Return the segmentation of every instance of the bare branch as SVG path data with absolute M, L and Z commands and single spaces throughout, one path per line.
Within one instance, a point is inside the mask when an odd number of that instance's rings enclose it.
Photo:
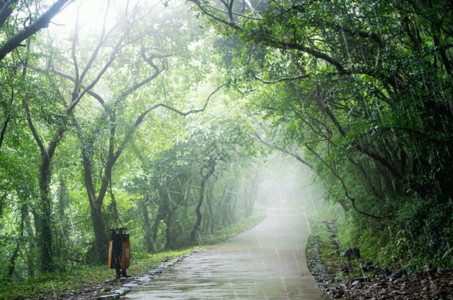
M 75 84 L 76 84 L 76 79 L 70 75 L 61 71 L 52 68 L 52 73 L 61 77 L 69 80 Z M 101 96 L 95 92 L 90 89 L 90 90 L 87 91 L 87 94 L 91 95 L 93 97 L 103 106 L 105 105 L 105 102 Z M 41 68 L 34 68 L 35 70 L 39 72 L 44 73 L 46 72 L 46 70 Z M 80 89 L 81 88 L 85 90 L 88 88 L 84 87 L 86 86 L 80 85 Z
M 262 19 L 260 15 L 259 16 L 258 14 L 259 18 L 246 15 L 234 12 L 232 12 L 232 15 L 242 17 L 240 18 L 244 18 L 254 20 L 260 20 Z M 228 14 L 228 12 L 212 6 L 208 5 L 206 6 L 211 9 L 219 12 L 224 14 Z
M 79 22 L 79 15 L 80 7 L 81 6 L 77 7 L 76 17 L 76 21 L 71 51 L 71 56 L 73 61 L 75 74 L 75 79 L 71 102 L 72 101 L 76 98 L 79 92 L 79 86 L 81 82 L 79 80 L 79 67 L 77 62 L 76 53 L 76 49 L 78 40 Z
M 102 30 L 101 37 L 100 35 L 99 41 L 87 64 L 81 74 L 79 81 L 82 82 L 84 78 L 94 62 L 98 55 L 100 50 L 104 44 L 106 40 L 116 29 L 119 25 L 119 23 L 114 26 L 106 33 L 106 19 L 108 12 L 108 8 L 107 6 L 106 11 L 104 17 L 104 24 Z M 108 0 L 108 4 L 110 3 Z
M 163 64 L 161 69 L 154 64 L 153 59 L 156 58 L 164 58 L 172 56 L 174 54 L 162 55 L 151 55 L 150 57 L 146 57 L 145 52 L 144 54 L 144 50 L 142 47 L 142 56 L 143 58 L 155 71 L 152 75 L 142 81 L 135 84 L 127 90 L 123 91 L 121 95 L 119 100 L 121 100 L 144 85 L 155 79 L 155 78 L 165 70 L 164 64 Z
M 310 74 L 303 74 L 294 77 L 290 77 L 278 79 L 273 81 L 267 81 L 258 77 L 255 75 L 254 74 L 254 78 L 262 82 L 263 83 L 268 84 L 272 84 L 280 82 L 290 81 L 302 79 L 308 78 L 312 75 Z
M 117 44 L 112 52 L 108 61 L 107 62 L 98 74 L 96 78 L 89 84 L 67 108 L 67 112 L 71 112 L 80 101 L 83 97 L 89 91 L 94 87 L 104 74 L 114 61 L 116 59 L 116 55 L 121 48 L 124 35 L 123 37 Z
M 194 3 L 202 12 L 215 20 L 224 24 L 230 26 L 235 29 L 242 29 L 242 28 L 230 20 L 229 22 L 216 16 L 205 9 L 205 7 L 201 4 L 199 0 L 189 0 L 189 1 Z

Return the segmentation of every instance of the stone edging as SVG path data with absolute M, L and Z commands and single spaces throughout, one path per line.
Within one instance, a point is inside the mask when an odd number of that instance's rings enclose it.
M 109 294 L 98 296 L 93 299 L 118 299 L 123 296 L 130 292 L 134 289 L 150 281 L 158 276 L 165 271 L 169 270 L 171 266 L 195 254 L 202 252 L 205 249 L 201 248 L 198 249 L 179 257 L 170 260 L 163 263 L 157 267 L 141 276 L 135 276 L 128 278 L 124 284 L 118 289 L 112 290 Z M 114 281 L 113 279 L 107 281 L 104 283 L 99 285 L 100 290 L 107 283 Z

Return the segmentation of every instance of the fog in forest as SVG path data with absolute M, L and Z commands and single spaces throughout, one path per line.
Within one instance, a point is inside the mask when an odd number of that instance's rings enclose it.
M 328 294 L 343 299 L 397 298 L 415 294 L 432 299 L 442 299 L 453 293 L 453 84 L 453 1 L 354 1 L 74 0 L 0 1 L 0 226 L 0 299 L 100 298 L 120 287 L 104 280 L 116 274 L 105 268 L 113 259 L 118 280 L 122 242 L 112 251 L 117 227 L 128 228 L 123 240 L 133 260 L 127 274 L 138 276 L 159 265 L 190 254 L 196 248 L 220 244 L 247 231 L 278 233 L 274 241 L 267 240 L 268 234 L 238 238 L 236 248 L 258 258 L 262 249 L 272 249 L 265 260 L 278 262 L 270 270 L 298 263 L 275 260 L 285 251 L 306 267 L 304 249 L 313 249 L 314 256 L 307 260 L 333 278 L 320 277 Z M 225 253 L 211 256 L 209 272 L 201 269 L 194 279 L 207 278 L 221 268 L 216 263 L 221 260 L 246 285 L 244 295 L 257 287 L 249 280 L 267 273 L 244 258 L 245 269 L 227 261 Z M 303 278 L 297 267 L 297 274 L 272 274 L 262 284 L 275 292 L 272 283 L 287 287 L 279 278 Z M 254 293 L 253 299 L 309 299 L 300 289 L 294 297 Z M 232 275 L 217 280 L 229 294 Z M 396 276 L 410 278 L 394 286 Z M 406 288 L 424 281 L 427 286 Z M 238 262 L 235 252 L 230 254 L 231 261 Z M 354 257 L 343 256 L 350 248 Z
M 301 208 L 307 212 L 315 212 L 322 203 L 322 189 L 317 182 L 310 168 L 305 166 L 292 157 L 288 157 L 275 153 L 265 160 L 260 169 L 259 176 L 259 181 L 257 191 L 257 206 L 281 208 Z

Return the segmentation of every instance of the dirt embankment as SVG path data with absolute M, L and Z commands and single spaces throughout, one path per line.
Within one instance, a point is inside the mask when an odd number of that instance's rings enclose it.
M 392 271 L 387 268 L 374 267 L 372 262 L 357 258 L 350 260 L 341 257 L 337 240 L 334 222 L 323 222 L 328 238 L 326 243 L 326 234 L 321 242 L 319 232 L 315 226 L 306 251 L 308 265 L 318 285 L 324 291 L 326 298 L 339 299 L 406 299 L 410 300 L 417 299 L 453 299 L 453 268 L 446 269 L 430 268 L 413 274 L 409 274 L 403 270 L 396 270 Z M 363 274 L 355 277 L 354 274 Z

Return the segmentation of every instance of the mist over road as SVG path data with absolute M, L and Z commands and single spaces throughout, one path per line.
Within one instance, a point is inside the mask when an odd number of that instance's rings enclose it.
M 127 295 L 127 299 L 307 299 L 321 299 L 321 293 L 308 269 L 304 251 L 309 233 L 308 223 L 303 215 L 296 210 L 276 208 L 269 208 L 266 219 L 253 229 L 238 235 L 223 243 L 213 246 L 199 254 L 191 256 L 176 265 L 153 280 Z

